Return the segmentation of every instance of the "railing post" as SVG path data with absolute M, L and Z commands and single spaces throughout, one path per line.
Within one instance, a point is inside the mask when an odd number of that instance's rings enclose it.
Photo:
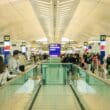
M 46 65 L 42 65 L 41 68 L 42 66 L 42 81 L 45 86 L 46 82 Z

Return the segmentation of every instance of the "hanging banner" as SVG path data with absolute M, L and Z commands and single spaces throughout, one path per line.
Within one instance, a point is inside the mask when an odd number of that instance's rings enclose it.
M 7 64 L 8 62 L 7 57 L 10 53 L 11 49 L 10 36 L 11 35 L 5 35 L 4 38 L 4 63 Z
M 4 38 L 4 51 L 10 51 L 11 47 L 10 40 L 10 35 L 5 35 Z
M 106 43 L 106 35 L 100 35 L 100 51 L 105 51 Z
M 105 53 L 106 43 L 106 35 L 100 35 L 100 60 L 102 65 L 104 62 Z

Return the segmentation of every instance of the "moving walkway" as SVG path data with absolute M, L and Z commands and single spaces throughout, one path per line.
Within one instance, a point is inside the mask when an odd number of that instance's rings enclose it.
M 86 71 L 75 65 L 58 63 L 43 63 L 38 65 L 33 66 L 25 72 L 25 73 L 10 81 L 4 86 L 0 88 L 0 96 L 1 94 L 0 101 L 0 110 L 15 110 L 16 107 L 16 110 L 53 110 L 109 110 L 110 106 L 109 102 L 110 100 L 110 86 L 109 82 L 105 81 L 102 79 Z M 72 71 L 74 71 L 74 74 L 70 72 L 68 72 L 70 67 L 73 67 Z
M 69 86 L 70 85 L 53 85 L 55 86 L 51 85 L 43 85 L 40 90 L 38 95 L 37 98 L 36 98 L 31 110 L 81 110 L 80 106 L 76 99 L 76 98 L 71 89 Z
M 67 80 L 68 79 L 67 72 L 68 67 L 67 65 L 71 66 L 70 65 L 72 64 L 69 64 L 65 65 L 67 64 L 55 63 L 45 63 L 41 65 L 42 71 L 42 84 L 38 91 L 36 91 L 36 94 L 29 108 L 29 110 L 83 110 L 84 108 L 83 109 L 81 105 L 78 101 L 72 89 Z

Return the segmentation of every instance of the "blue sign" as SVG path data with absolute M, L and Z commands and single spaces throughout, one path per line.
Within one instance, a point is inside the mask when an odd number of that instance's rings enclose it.
M 49 44 L 49 55 L 54 57 L 55 56 L 60 56 L 61 52 L 61 44 Z

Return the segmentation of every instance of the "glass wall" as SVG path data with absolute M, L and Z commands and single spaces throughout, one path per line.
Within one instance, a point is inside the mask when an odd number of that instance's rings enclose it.
M 67 84 L 69 73 L 68 75 L 69 71 L 68 73 L 68 68 L 69 68 L 71 64 L 67 64 L 57 63 L 46 63 L 42 64 L 42 72 L 43 84 Z

